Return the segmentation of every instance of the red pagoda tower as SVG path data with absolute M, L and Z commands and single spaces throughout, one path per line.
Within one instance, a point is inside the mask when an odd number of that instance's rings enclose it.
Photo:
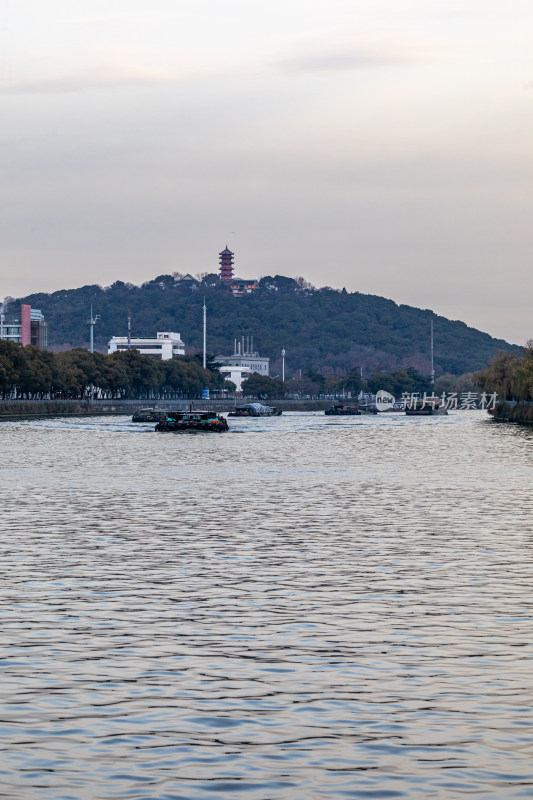
M 220 280 L 226 284 L 230 284 L 233 279 L 233 267 L 234 253 L 227 248 L 227 246 L 223 251 L 219 253 L 220 271 Z

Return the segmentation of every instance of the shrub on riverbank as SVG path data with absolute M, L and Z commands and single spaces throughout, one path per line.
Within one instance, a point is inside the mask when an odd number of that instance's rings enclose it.
M 533 405 L 516 405 L 511 411 L 510 417 L 511 421 L 533 423 Z
M 511 408 L 509 415 L 509 421 L 513 422 L 533 424 L 533 405 L 528 405 L 518 404 Z
M 507 402 L 499 402 L 492 411 L 488 412 L 493 415 L 496 420 L 501 421 L 506 421 L 524 424 L 533 424 L 533 404 L 523 404 L 519 403 L 514 406 Z

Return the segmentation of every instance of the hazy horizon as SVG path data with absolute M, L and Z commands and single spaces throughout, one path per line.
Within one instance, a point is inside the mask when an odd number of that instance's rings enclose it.
M 154 0 L 149 6 L 141 0 L 80 1 L 28 0 L 23 4 L 4 3 L 0 80 L 3 108 L 0 147 L 3 176 L 2 297 L 123 281 L 138 284 L 169 272 L 216 272 L 218 253 L 226 244 L 235 252 L 237 272 L 248 278 L 269 274 L 302 275 L 314 284 L 378 295 L 438 313 L 517 344 L 533 338 L 531 257 L 533 234 L 531 223 L 533 64 L 529 39 L 533 9 L 525 0 L 509 5 L 501 0 L 449 0 L 392 2 L 274 0 L 266 7 L 239 0 Z

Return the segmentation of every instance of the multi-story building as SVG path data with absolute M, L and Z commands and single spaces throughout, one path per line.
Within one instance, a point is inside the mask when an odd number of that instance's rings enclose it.
M 215 360 L 219 370 L 224 375 L 236 385 L 237 391 L 241 391 L 242 382 L 253 373 L 257 373 L 265 376 L 269 376 L 269 358 L 259 356 L 259 354 L 253 350 L 253 337 L 241 337 L 241 340 L 235 340 L 233 355 L 229 356 L 218 355 Z
M 41 310 L 30 308 L 30 332 L 31 344 L 38 347 L 43 350 L 46 350 L 48 346 L 48 327 Z
M 29 304 L 21 304 L 21 309 L 19 314 L 15 313 L 5 313 L 2 309 L 0 312 L 0 339 L 4 339 L 19 343 L 24 346 L 31 345 L 37 346 L 41 349 L 47 349 L 48 343 L 48 335 L 47 324 L 41 311 L 37 309 L 33 309 Z
M 128 340 L 128 337 L 114 337 L 109 341 L 108 350 L 108 355 L 118 351 L 126 351 L 130 349 L 138 350 L 143 355 L 147 355 L 159 358 L 163 360 L 168 360 L 178 356 L 185 355 L 185 346 L 178 333 L 174 332 L 157 332 L 157 338 L 132 338 Z

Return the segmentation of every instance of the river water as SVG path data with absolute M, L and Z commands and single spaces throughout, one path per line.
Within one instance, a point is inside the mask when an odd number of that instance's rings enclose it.
M 289 413 L 280 418 L 231 420 L 231 432 L 221 435 L 154 434 L 152 425 L 132 425 L 127 417 L 66 418 L 1 423 L 1 634 L 0 797 L 19 800 L 169 799 L 324 800 L 331 798 L 533 798 L 533 590 L 533 429 L 493 423 L 484 412 L 455 412 L 446 417 L 411 418 L 398 414 L 335 419 L 318 413 Z

